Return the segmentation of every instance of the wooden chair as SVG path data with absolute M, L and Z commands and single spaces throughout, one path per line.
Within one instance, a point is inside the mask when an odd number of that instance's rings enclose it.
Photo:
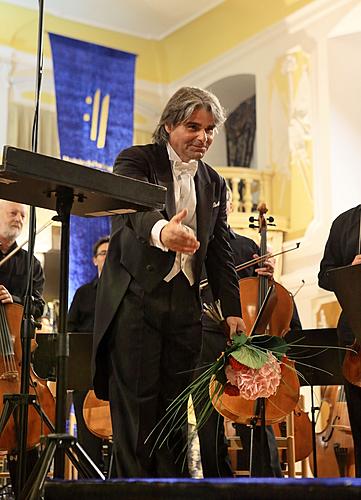
M 295 456 L 294 425 L 294 421 L 293 412 L 286 417 L 286 437 L 276 437 L 276 441 L 278 450 L 286 450 L 286 471 L 284 471 L 287 477 L 296 477 Z M 236 477 L 249 475 L 249 470 L 242 470 L 238 469 L 237 458 L 238 453 L 242 448 L 242 443 L 240 437 L 236 435 L 236 432 L 231 421 L 225 418 L 225 434 L 229 444 L 228 449 L 233 470 Z

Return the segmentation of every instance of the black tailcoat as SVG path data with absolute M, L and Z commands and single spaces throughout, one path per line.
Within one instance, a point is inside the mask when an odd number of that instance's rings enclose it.
M 151 229 L 157 221 L 164 218 L 168 220 L 176 213 L 172 172 L 166 146 L 151 144 L 143 146 L 135 146 L 121 152 L 115 163 L 114 172 L 140 180 L 164 186 L 167 190 L 165 208 L 163 212 L 157 211 L 140 212 L 116 217 L 113 224 L 113 233 L 110 243 L 107 256 L 98 287 L 95 321 L 95 331 L 93 357 L 94 389 L 98 396 L 104 399 L 108 398 L 108 381 L 106 341 L 107 333 L 132 279 L 149 295 L 162 281 L 172 268 L 175 257 L 175 252 L 165 252 L 149 244 Z M 206 163 L 199 161 L 195 181 L 197 201 L 197 238 L 201 245 L 195 255 L 194 273 L 196 284 L 200 282 L 203 263 L 205 266 L 214 297 L 221 300 L 224 316 L 241 316 L 237 277 L 234 267 L 226 218 L 226 184 L 224 179 Z

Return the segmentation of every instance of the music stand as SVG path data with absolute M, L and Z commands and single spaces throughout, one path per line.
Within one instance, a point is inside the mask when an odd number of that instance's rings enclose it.
M 312 435 L 312 444 L 314 467 L 314 477 L 318 477 L 317 464 L 316 433 L 316 423 L 315 414 L 320 408 L 315 406 L 314 397 L 314 386 L 325 385 L 343 385 L 344 382 L 341 370 L 338 345 L 337 332 L 336 328 L 326 328 L 322 329 L 313 329 L 289 331 L 284 337 L 287 342 L 292 344 L 287 354 L 288 357 L 296 362 L 296 367 L 302 376 L 300 378 L 300 385 L 309 386 L 311 393 L 311 413 Z
M 330 284 L 341 306 L 350 327 L 356 339 L 361 343 L 361 309 L 360 305 L 361 301 L 361 264 L 356 265 L 352 265 L 331 269 L 326 274 L 329 279 Z
M 59 329 L 57 339 L 57 378 L 55 434 L 51 434 L 45 438 L 45 448 L 38 462 L 21 493 L 21 499 L 37 499 L 54 458 L 54 477 L 64 478 L 65 462 L 65 453 L 83 477 L 104 477 L 73 436 L 66 434 L 66 382 L 68 374 L 69 341 L 66 329 L 66 322 L 68 298 L 69 240 L 70 214 L 85 216 L 92 216 L 160 209 L 164 206 L 166 189 L 160 186 L 97 170 L 21 149 L 5 146 L 3 156 L 3 164 L 0 169 L 0 198 L 38 206 L 57 211 L 55 219 L 61 222 L 61 243 L 59 309 Z
M 68 373 L 66 384 L 67 390 L 87 391 L 93 389 L 91 370 L 91 362 L 93 338 L 93 333 L 68 332 L 69 344 Z M 56 371 L 56 343 L 57 333 L 36 334 L 37 347 L 33 354 L 33 368 L 36 374 L 41 378 L 48 380 L 54 380 Z

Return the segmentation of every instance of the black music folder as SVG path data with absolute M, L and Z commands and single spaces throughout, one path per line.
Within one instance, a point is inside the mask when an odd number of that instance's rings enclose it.
M 159 210 L 164 209 L 166 188 L 161 186 L 120 175 L 103 171 L 33 152 L 9 146 L 4 146 L 3 157 L 3 163 L 0 167 L 0 198 L 52 210 L 57 210 L 57 198 L 62 188 L 71 190 L 73 197 L 71 213 L 79 216 L 90 217 L 120 214 L 138 211 Z
M 361 264 L 353 265 L 345 266 L 329 270 L 327 273 L 329 280 L 336 296 L 344 313 L 348 323 L 356 339 L 361 343 Z
M 67 390 L 88 390 L 92 389 L 91 364 L 92 347 L 93 333 L 86 333 L 72 332 L 68 334 L 69 340 L 69 350 L 68 375 L 66 385 Z M 32 354 L 33 360 L 33 367 L 36 374 L 41 378 L 54 381 L 56 380 L 56 349 L 57 333 L 51 333 L 47 334 L 39 333 L 36 336 L 37 347 Z

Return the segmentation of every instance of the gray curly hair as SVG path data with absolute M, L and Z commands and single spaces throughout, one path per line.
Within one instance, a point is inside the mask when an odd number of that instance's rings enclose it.
M 153 142 L 160 144 L 167 144 L 169 136 L 164 125 L 172 126 L 176 126 L 186 121 L 196 109 L 203 108 L 210 112 L 213 116 L 216 127 L 222 126 L 226 118 L 225 110 L 221 105 L 217 97 L 212 92 L 195 87 L 182 87 L 170 98 L 164 109 L 158 124 L 153 134 Z

